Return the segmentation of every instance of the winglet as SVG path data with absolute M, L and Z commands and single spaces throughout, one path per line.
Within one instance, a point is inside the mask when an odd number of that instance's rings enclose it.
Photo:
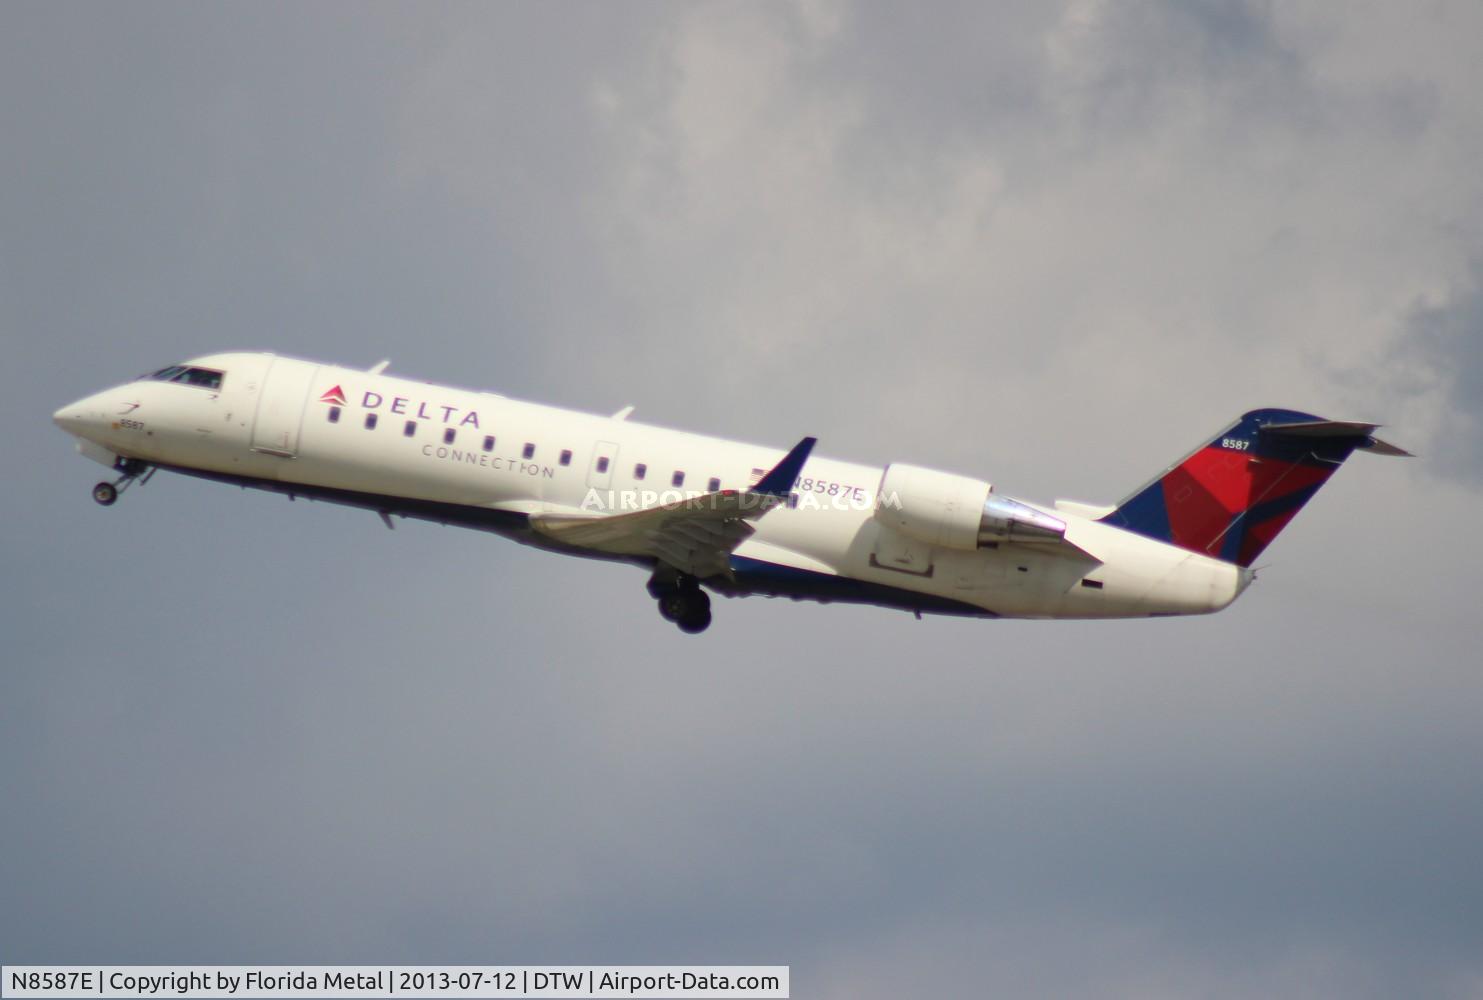
M 815 437 L 805 437 L 789 451 L 787 455 L 752 488 L 751 493 L 779 497 L 785 497 L 789 495 L 796 480 L 816 441 Z

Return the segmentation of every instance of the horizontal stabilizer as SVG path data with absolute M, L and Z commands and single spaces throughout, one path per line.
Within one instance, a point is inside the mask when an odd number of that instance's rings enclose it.
M 1373 432 L 1381 425 L 1365 422 L 1325 420 L 1312 420 L 1267 424 L 1261 427 L 1262 432 L 1281 436 L 1337 439 L 1344 438 L 1361 438 L 1358 448 L 1380 455 L 1399 457 L 1413 457 L 1410 452 L 1377 438 L 1373 437 Z
M 1413 453 L 1375 437 L 1371 436 L 1366 443 L 1360 444 L 1362 449 L 1374 454 L 1396 457 L 1414 457 Z
M 1311 420 L 1309 421 L 1277 422 L 1261 424 L 1261 429 L 1266 432 L 1287 435 L 1318 437 L 1349 437 L 1367 435 L 1374 431 L 1379 425 L 1366 422 L 1326 420 Z

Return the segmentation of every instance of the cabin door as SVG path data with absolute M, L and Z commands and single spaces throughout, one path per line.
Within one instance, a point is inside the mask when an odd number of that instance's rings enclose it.
M 301 423 L 312 383 L 318 371 L 318 366 L 284 358 L 274 358 L 260 391 L 251 440 L 252 450 L 285 457 L 293 457 L 297 454 Z

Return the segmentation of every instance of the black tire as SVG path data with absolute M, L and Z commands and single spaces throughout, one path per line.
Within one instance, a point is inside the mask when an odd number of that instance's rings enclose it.
M 103 506 L 112 506 L 118 498 L 118 491 L 113 484 L 106 482 L 100 482 L 93 487 L 92 496 L 96 503 Z
M 662 617 L 679 625 L 682 630 L 688 633 L 697 633 L 704 630 L 711 623 L 710 596 L 694 584 L 676 588 L 662 594 L 657 601 L 659 611 Z
M 704 631 L 710 626 L 712 619 L 711 611 L 708 606 L 698 607 L 690 614 L 678 619 L 677 624 L 681 631 L 687 634 L 698 634 Z

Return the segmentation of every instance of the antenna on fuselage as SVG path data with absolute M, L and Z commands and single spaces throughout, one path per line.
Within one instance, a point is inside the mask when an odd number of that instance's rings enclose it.
M 390 359 L 383 359 L 368 369 L 368 373 L 375 375 L 382 374 L 390 364 Z

